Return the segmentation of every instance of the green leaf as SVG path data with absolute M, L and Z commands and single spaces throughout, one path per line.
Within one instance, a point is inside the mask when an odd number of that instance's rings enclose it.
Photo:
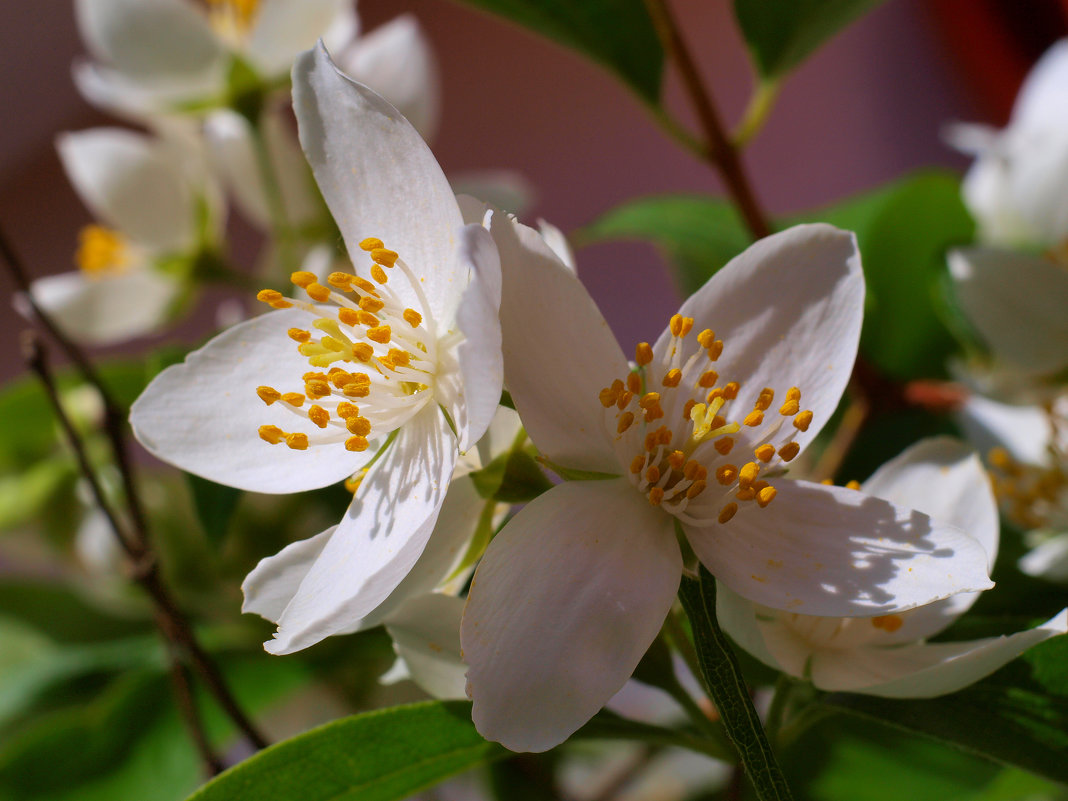
M 114 616 L 99 608 L 76 590 L 59 582 L 16 578 L 0 580 L 0 613 L 32 627 L 51 639 L 63 642 L 85 643 L 132 636 L 153 631 L 151 617 L 147 615 L 142 619 Z
M 881 4 L 885 0 L 734 0 L 735 14 L 756 66 L 764 79 L 777 79 L 794 68 L 824 42 L 865 12 Z
M 185 476 L 193 499 L 193 505 L 198 519 L 205 533 L 211 542 L 219 546 L 224 540 L 243 492 L 234 488 L 225 486 L 186 472 Z
M 720 198 L 700 195 L 659 195 L 635 199 L 613 209 L 588 226 L 574 233 L 573 240 L 577 246 L 616 240 L 639 240 L 652 242 L 658 247 L 675 270 L 680 290 L 687 295 L 697 290 L 717 271 L 750 244 L 751 239 L 741 219 L 731 205 Z
M 41 460 L 12 475 L 0 476 L 0 530 L 11 530 L 27 522 L 51 499 L 58 489 L 73 478 L 72 465 L 65 461 L 55 460 Z
M 482 739 L 470 721 L 470 703 L 434 701 L 364 713 L 327 724 L 266 749 L 224 773 L 192 796 L 189 801 L 289 801 L 298 798 L 304 801 L 388 801 L 403 798 L 463 771 L 510 754 L 500 746 Z
M 743 765 L 759 799 L 791 799 L 792 795 L 765 734 L 731 645 L 719 626 L 716 611 L 716 584 L 710 573 L 702 565 L 699 580 L 684 577 L 680 585 L 679 597 L 691 623 L 700 668 L 706 688 L 719 713 L 728 735 L 738 752 Z
M 521 449 L 507 452 L 498 456 L 485 467 L 470 474 L 476 489 L 481 497 L 505 503 L 523 503 L 532 500 L 552 487 L 552 483 L 548 480 L 531 455 Z
M 664 54 L 643 0 L 489 0 L 464 0 L 467 4 L 496 14 L 537 32 L 550 39 L 578 51 L 601 65 L 622 80 L 647 103 L 657 106 L 660 96 Z

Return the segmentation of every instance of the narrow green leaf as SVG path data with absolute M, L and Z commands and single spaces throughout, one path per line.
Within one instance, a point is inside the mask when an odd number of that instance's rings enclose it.
M 729 641 L 720 628 L 716 614 L 716 584 L 710 573 L 702 565 L 699 580 L 683 578 L 679 591 L 679 597 L 690 621 L 703 680 L 725 726 L 727 733 L 737 750 L 759 799 L 791 799 L 792 795 L 768 741 Z
M 828 39 L 859 16 L 886 0 L 734 0 L 734 11 L 755 63 L 762 76 L 767 79 L 779 78 L 794 68 Z
M 185 476 L 193 499 L 194 509 L 203 530 L 212 543 L 219 545 L 224 541 L 238 504 L 242 496 L 242 491 L 225 486 L 186 472 Z
M 38 630 L 48 637 L 61 642 L 84 643 L 132 636 L 152 632 L 154 628 L 150 616 L 146 615 L 143 619 L 113 616 L 95 605 L 72 588 L 59 582 L 9 577 L 0 582 L 0 613 L 20 621 Z
M 649 104 L 657 105 L 660 97 L 664 53 L 642 0 L 491 0 L 462 0 L 467 4 L 499 15 L 561 44 L 574 49 L 598 63 L 622 80 Z
M 475 730 L 470 718 L 470 704 L 463 702 L 428 702 L 365 713 L 330 723 L 273 746 L 224 773 L 190 797 L 190 801 L 292 801 L 389 801 L 403 798 L 465 770 L 510 754 L 499 745 L 485 741 Z
M 513 450 L 498 456 L 484 468 L 469 474 L 481 497 L 505 503 L 527 503 L 553 486 L 538 466 L 534 458 L 522 450 Z

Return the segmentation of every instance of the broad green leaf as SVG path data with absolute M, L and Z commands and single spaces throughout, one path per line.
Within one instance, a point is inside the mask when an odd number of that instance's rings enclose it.
M 0 476 L 0 531 L 12 529 L 29 521 L 52 497 L 55 492 L 69 481 L 73 480 L 73 465 L 65 461 L 47 459 L 38 461 L 21 471 L 12 474 Z
M 216 545 L 221 544 L 225 538 L 238 505 L 243 493 L 239 490 L 216 483 L 192 474 L 184 474 L 192 496 L 194 509 L 202 528 L 210 541 Z
M 191 797 L 189 801 L 292 801 L 386 801 L 403 798 L 463 771 L 510 754 L 499 745 L 485 741 L 473 728 L 469 702 L 427 702 L 365 713 L 336 721 L 304 733 L 260 752 L 212 781 Z
M 613 209 L 591 224 L 574 233 L 573 240 L 579 246 L 605 241 L 635 239 L 654 243 L 674 268 L 680 290 L 687 295 L 697 290 L 719 269 L 750 244 L 751 238 L 737 213 L 730 204 L 717 197 L 700 195 L 660 195 L 635 199 Z
M 881 4 L 885 0 L 734 0 L 734 11 L 757 68 L 764 79 L 776 79 L 793 69 L 824 42 L 865 12 Z
M 146 613 L 144 617 L 120 617 L 105 611 L 76 589 L 61 582 L 10 577 L 5 577 L 0 583 L 0 614 L 17 620 L 36 629 L 52 640 L 74 643 L 86 643 L 145 634 L 153 630 L 152 618 Z
M 550 39 L 578 51 L 603 66 L 623 81 L 647 103 L 657 106 L 660 96 L 664 54 L 643 0 L 499 0 L 462 0 L 467 4 L 496 14 L 537 32 Z

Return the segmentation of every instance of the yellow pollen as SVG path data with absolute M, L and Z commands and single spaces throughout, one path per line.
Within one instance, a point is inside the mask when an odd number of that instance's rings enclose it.
M 395 365 L 406 366 L 410 363 L 411 355 L 409 352 L 394 348 L 389 350 L 388 355 Z
M 728 436 L 724 436 L 714 442 L 714 448 L 722 455 L 727 455 L 733 447 L 734 443 L 734 439 Z
M 713 331 L 709 329 L 705 329 L 698 334 L 697 339 L 700 346 L 707 349 L 715 339 L 715 335 Z
M 645 464 L 645 456 L 638 454 L 640 455 L 635 456 L 630 466 L 630 472 L 635 475 L 641 472 Z
M 674 314 L 669 321 L 669 329 L 673 337 L 684 338 L 692 328 L 693 324 L 693 318 L 688 318 L 684 317 L 679 314 Z
M 718 517 L 718 523 L 725 524 L 738 512 L 738 504 L 733 502 L 728 503 L 722 508 Z
M 293 284 L 305 289 L 317 281 L 317 277 L 313 273 L 306 271 L 296 271 L 291 274 L 290 279 Z
M 786 395 L 786 399 L 789 400 L 799 401 L 801 397 L 801 390 L 795 386 L 787 390 Z
M 331 272 L 327 278 L 328 283 L 340 289 L 347 290 L 355 276 L 342 272 Z
M 754 449 L 754 453 L 759 460 L 766 463 L 771 461 L 775 454 L 775 448 L 771 443 L 766 443 Z
M 718 483 L 724 486 L 732 484 L 738 478 L 738 468 L 730 464 L 719 467 L 716 471 L 715 476 Z
M 391 334 L 391 328 L 387 325 L 372 327 L 367 332 L 367 337 L 372 340 L 381 344 L 386 344 L 390 342 Z
M 327 302 L 330 298 L 330 290 L 326 287 L 318 283 L 312 283 L 305 287 L 304 288 L 306 293 L 314 300 L 318 302 Z
M 789 462 L 790 461 L 797 456 L 800 450 L 800 445 L 796 442 L 789 442 L 781 447 L 778 452 L 783 461 Z
M 372 346 L 366 343 L 357 343 L 352 346 L 352 351 L 353 357 L 362 362 L 367 362 L 373 357 L 374 351 Z
M 989 450 L 987 457 L 991 465 L 1003 471 L 1010 472 L 1015 468 L 1014 461 L 1006 449 L 1002 447 L 994 447 Z
M 685 403 L 682 414 L 682 418 L 685 420 L 689 420 L 692 411 L 697 402 L 696 400 L 691 398 Z
M 736 492 L 735 497 L 740 501 L 753 501 L 756 497 L 756 490 L 750 486 L 742 487 Z
M 757 478 L 760 468 L 755 462 L 748 462 L 739 470 L 739 484 L 744 487 L 751 485 Z
M 647 496 L 650 504 L 654 506 L 659 506 L 663 500 L 664 494 L 664 489 L 657 487 L 652 487 L 649 491 Z
M 129 257 L 127 245 L 123 236 L 116 231 L 102 226 L 92 224 L 83 227 L 79 233 L 75 262 L 79 269 L 89 275 L 96 276 L 120 272 L 128 265 Z
M 686 497 L 691 500 L 703 492 L 707 485 L 706 480 L 698 480 L 689 487 L 686 492 Z
M 264 425 L 259 427 L 258 432 L 261 439 L 271 444 L 279 444 L 286 435 L 279 427 L 272 425 Z
M 683 317 L 680 332 L 678 335 L 681 338 L 685 338 L 692 329 L 694 322 L 694 318 Z
M 682 375 L 682 371 L 677 368 L 673 368 L 662 378 L 662 385 L 666 387 L 677 387 L 681 381 Z
M 306 397 L 300 393 L 290 392 L 282 394 L 281 399 L 286 403 L 295 406 L 302 406 Z
M 347 491 L 353 494 L 359 489 L 366 474 L 366 471 L 360 471 L 359 475 L 348 478 L 344 481 L 344 486 Z
M 256 391 L 261 400 L 263 400 L 265 404 L 269 406 L 282 397 L 281 393 L 279 391 L 267 386 L 259 386 Z
M 809 410 L 800 412 L 794 419 L 793 424 L 798 430 L 803 432 L 808 430 L 813 418 L 813 413 Z
M 302 329 L 294 328 L 290 328 L 287 333 L 291 339 L 299 343 L 304 343 L 310 341 L 311 337 L 311 333 Z
M 260 301 L 265 303 L 277 309 L 289 308 L 293 305 L 277 290 L 266 289 L 258 292 L 256 298 Z
M 723 389 L 723 397 L 727 400 L 732 400 L 736 398 L 740 389 L 740 386 L 738 382 L 728 382 Z
M 369 385 L 352 383 L 347 385 L 342 389 L 342 393 L 347 397 L 356 397 L 358 398 L 367 397 L 370 393 Z
M 362 437 L 366 437 L 370 432 L 371 428 L 371 424 L 366 418 L 357 416 L 346 418 L 346 428 L 353 434 Z
M 354 416 L 359 415 L 359 409 L 360 408 L 346 401 L 338 404 L 336 411 L 338 417 L 345 419 Z
M 887 615 L 883 616 L 876 616 L 871 619 L 872 626 L 878 629 L 881 629 L 889 633 L 897 632 L 903 625 L 904 621 L 902 617 L 898 615 Z
M 623 390 L 617 399 L 616 404 L 617 408 L 621 410 L 625 409 L 632 399 L 634 395 L 634 393 L 628 390 Z
M 698 386 L 702 388 L 710 388 L 714 387 L 718 378 L 718 373 L 712 369 L 703 373 L 698 380 Z
M 321 406 L 313 405 L 308 409 L 308 416 L 311 421 L 320 428 L 325 428 L 329 421 L 329 412 Z
M 715 340 L 706 349 L 708 360 L 715 362 L 721 355 L 723 350 L 724 344 L 722 340 Z
M 620 415 L 617 427 L 617 433 L 620 434 L 624 433 L 634 422 L 634 414 L 628 411 Z
M 603 388 L 599 393 L 599 399 L 603 407 L 607 409 L 615 404 L 622 389 L 622 382 L 617 378 L 610 387 Z
M 829 486 L 833 486 L 833 480 L 829 478 L 820 481 L 820 484 L 823 485 Z
M 372 283 L 366 279 L 357 276 L 353 278 L 352 283 L 364 292 L 372 294 L 377 294 L 377 287 Z
M 328 396 L 332 393 L 330 387 L 326 380 L 316 379 L 306 382 L 305 387 L 305 392 L 308 397 L 315 399 Z
M 343 323 L 349 326 L 356 326 L 359 322 L 359 313 L 355 310 L 347 308 L 341 308 L 338 312 L 338 319 Z
M 660 397 L 659 393 L 655 392 L 649 392 L 640 399 L 638 403 L 639 407 L 646 410 L 659 405 Z
M 367 237 L 359 243 L 359 247 L 363 250 L 369 252 L 382 247 L 383 249 L 384 245 L 381 239 L 374 237 Z
M 306 382 L 317 380 L 321 380 L 325 381 L 329 378 L 326 374 L 319 371 L 314 371 L 303 374 L 302 379 Z
M 641 366 L 645 366 L 652 362 L 653 356 L 652 348 L 648 342 L 641 342 L 636 346 L 635 355 L 635 362 Z
M 380 284 L 384 284 L 387 283 L 387 277 L 383 269 L 378 263 L 372 264 L 371 271 L 370 271 L 373 279 Z
M 361 452 L 366 450 L 369 446 L 368 440 L 362 436 L 352 436 L 347 439 L 345 443 L 346 450 L 350 451 Z
M 626 387 L 629 392 L 633 394 L 639 394 L 641 391 L 641 376 L 636 372 L 630 372 L 627 377 Z
M 759 507 L 764 508 L 768 506 L 777 494 L 777 490 L 772 486 L 767 486 L 760 489 L 757 493 L 756 500 Z
M 669 466 L 676 470 L 681 470 L 686 462 L 686 456 L 684 452 L 680 450 L 674 450 L 668 457 Z
M 290 448 L 296 450 L 306 450 L 309 445 L 309 441 L 307 435 L 302 433 L 289 433 L 285 435 L 286 445 Z
M 374 313 L 378 312 L 383 308 L 385 304 L 381 299 L 366 295 L 361 297 L 358 304 L 361 309 L 368 312 Z
M 393 267 L 399 257 L 397 253 L 383 247 L 370 250 L 370 254 L 373 261 L 385 267 Z
M 797 400 L 787 399 L 780 409 L 780 414 L 784 416 L 791 416 L 797 414 L 799 410 L 799 403 Z
M 417 328 L 421 324 L 422 316 L 417 312 L 410 308 L 404 309 L 403 316 L 404 320 L 413 328 Z
M 770 388 L 764 388 L 760 393 L 754 405 L 754 410 L 766 411 L 770 406 L 774 398 L 774 390 Z
M 758 410 L 754 410 L 747 415 L 743 422 L 744 425 L 751 427 L 759 426 L 763 421 L 763 412 Z
M 855 490 L 860 490 L 861 486 L 859 481 L 855 480 L 850 480 L 844 485 L 846 489 Z
M 655 465 L 650 465 L 645 472 L 645 480 L 654 485 L 660 478 L 660 469 Z

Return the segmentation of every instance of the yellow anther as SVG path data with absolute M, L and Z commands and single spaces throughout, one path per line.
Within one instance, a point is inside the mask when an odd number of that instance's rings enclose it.
M 666 387 L 676 387 L 680 384 L 682 376 L 682 371 L 677 368 L 673 368 L 662 378 L 662 385 Z
M 607 387 L 600 390 L 598 397 L 603 407 L 607 409 L 611 407 L 615 404 L 621 390 L 616 388 L 614 385 L 611 387 Z
M 354 381 L 354 376 L 351 374 L 339 368 L 332 368 L 328 376 L 328 380 L 336 387 L 341 388 Z
M 363 384 L 352 383 L 345 386 L 342 390 L 343 395 L 347 397 L 354 397 L 358 398 L 367 397 L 370 393 L 370 389 L 369 385 Z
M 359 324 L 369 327 L 374 327 L 379 325 L 381 321 L 377 316 L 369 312 L 361 310 L 356 312 L 357 316 L 357 320 Z
M 372 340 L 381 344 L 386 344 L 390 342 L 391 334 L 391 328 L 387 325 L 383 325 L 370 328 L 367 332 L 367 337 Z
M 772 486 L 765 486 L 757 491 L 756 500 L 759 507 L 764 508 L 768 506 L 777 494 L 777 490 Z
M 689 487 L 686 492 L 686 497 L 691 500 L 704 491 L 707 486 L 707 481 L 703 480 L 698 480 Z
M 330 298 L 330 290 L 326 287 L 318 283 L 312 283 L 305 287 L 304 288 L 306 293 L 314 300 L 318 302 L 327 302 Z
M 633 394 L 637 394 L 641 393 L 641 384 L 642 386 L 641 376 L 636 372 L 632 372 L 627 375 L 626 387 L 629 392 Z
M 726 455 L 730 452 L 734 445 L 734 439 L 728 436 L 724 436 L 714 442 L 714 447 L 721 455 Z
M 409 352 L 394 348 L 389 350 L 387 355 L 395 365 L 406 366 L 410 363 L 411 355 Z
M 748 462 L 739 469 L 739 484 L 744 487 L 752 484 L 758 477 L 760 468 L 758 464 L 754 462 Z
M 860 482 L 856 480 L 850 480 L 843 486 L 847 489 L 854 490 L 860 490 L 861 486 Z
M 763 421 L 763 412 L 758 410 L 754 410 L 747 415 L 743 422 L 744 425 L 751 427 L 759 426 Z
M 735 465 L 728 464 L 720 466 L 716 471 L 715 476 L 718 483 L 725 486 L 732 484 L 737 478 L 739 474 L 738 469 Z
M 410 308 L 404 309 L 403 316 L 404 320 L 413 328 L 417 328 L 421 324 L 422 316 L 417 312 Z
M 872 626 L 877 629 L 881 629 L 889 633 L 897 632 L 903 625 L 904 621 L 902 617 L 898 615 L 887 615 L 883 616 L 876 616 L 871 619 Z
M 647 496 L 650 504 L 654 506 L 659 506 L 663 500 L 664 494 L 664 490 L 659 487 L 654 487 L 649 490 Z
M 692 329 L 694 322 L 694 318 L 683 317 L 680 330 L 677 336 L 684 339 Z
M 630 472 L 635 475 L 641 472 L 645 464 L 645 457 L 640 454 L 635 456 L 630 465 Z
M 298 407 L 302 406 L 305 400 L 305 396 L 299 393 L 293 392 L 290 392 L 282 394 L 281 399 L 286 403 Z
M 754 404 L 754 409 L 761 411 L 766 411 L 770 406 L 774 398 L 774 390 L 770 388 L 763 388 Z
M 303 343 L 308 342 L 311 338 L 311 333 L 308 331 L 296 328 L 290 328 L 287 332 L 288 336 L 293 340 L 299 343 Z
M 658 445 L 666 446 L 670 444 L 673 438 L 673 433 L 666 426 L 662 426 L 654 432 L 657 436 Z
M 257 394 L 264 403 L 269 406 L 282 397 L 280 392 L 268 386 L 261 386 L 256 389 Z
M 353 494 L 359 489 L 366 474 L 366 471 L 362 471 L 356 476 L 347 478 L 344 482 L 344 486 L 347 491 Z
M 706 397 L 706 402 L 711 403 L 717 399 L 724 399 L 724 395 L 725 391 L 724 388 L 716 387 L 711 390 Z
M 700 346 L 707 349 L 715 339 L 715 333 L 710 329 L 705 329 L 698 334 L 697 340 Z
M 80 270 L 91 276 L 96 276 L 120 272 L 128 265 L 129 255 L 125 239 L 118 232 L 99 225 L 92 224 L 84 227 L 79 233 L 79 242 L 74 261 Z
M 1006 449 L 1002 447 L 994 447 L 989 450 L 987 458 L 991 465 L 1003 471 L 1011 472 L 1015 466 L 1014 461 Z
M 344 272 L 337 271 L 329 274 L 327 278 L 328 283 L 340 289 L 346 290 L 350 288 L 350 284 L 354 280 L 355 276 Z
M 797 456 L 800 450 L 800 445 L 796 442 L 789 442 L 781 447 L 778 452 L 780 457 L 783 461 L 788 462 Z
M 718 523 L 725 524 L 738 512 L 738 504 L 733 502 L 728 503 L 722 508 L 718 517 Z
M 765 443 L 754 450 L 755 456 L 761 461 L 766 463 L 771 461 L 775 455 L 775 447 L 769 443 Z
M 279 444 L 286 435 L 279 427 L 272 425 L 264 425 L 259 427 L 258 432 L 261 439 L 271 444 Z
M 380 284 L 386 284 L 388 279 L 383 269 L 379 264 L 376 263 L 372 265 L 370 272 L 373 279 Z
M 295 450 L 305 450 L 308 448 L 309 444 L 308 436 L 303 433 L 289 433 L 285 435 L 285 442 L 288 447 Z
M 359 408 L 353 404 L 346 401 L 339 403 L 336 410 L 338 417 L 345 419 L 350 417 L 359 415 Z
M 654 484 L 660 480 L 660 469 L 655 465 L 651 465 L 646 470 L 644 476 L 645 480 L 650 484 Z
M 347 439 L 345 443 L 346 450 L 350 451 L 361 452 L 366 450 L 369 446 L 368 440 L 362 436 L 352 436 Z
M 833 486 L 833 480 L 829 478 L 820 481 L 820 484 L 823 485 L 829 486 Z
M 725 400 L 732 400 L 736 398 L 740 388 L 739 382 L 729 382 L 723 388 Z
M 786 395 L 786 400 L 792 400 L 799 401 L 801 397 L 801 389 L 795 386 L 787 390 Z
M 634 396 L 634 393 L 628 390 L 625 390 L 619 394 L 616 403 L 617 408 L 621 411 L 627 407 Z
M 285 300 L 284 296 L 276 290 L 270 289 L 259 290 L 256 296 L 256 299 L 267 304 L 272 305 L 277 302 L 281 302 Z
M 669 466 L 676 470 L 681 470 L 684 466 L 686 462 L 686 454 L 680 450 L 674 450 L 668 457 Z
M 377 294 L 377 288 L 373 283 L 362 277 L 356 276 L 352 282 L 359 289 L 366 293 Z
M 645 366 L 652 362 L 653 356 L 652 346 L 646 342 L 641 342 L 636 346 L 635 353 L 635 362 L 641 366 Z
M 795 400 L 788 400 L 780 407 L 780 414 L 784 416 L 791 416 L 797 414 L 799 409 L 799 403 Z
M 328 376 L 320 371 L 312 371 L 303 374 L 302 379 L 306 382 L 318 380 L 327 380 Z
M 617 426 L 617 433 L 622 434 L 634 423 L 634 414 L 628 411 L 620 414 Z
M 302 288 L 306 288 L 317 281 L 317 277 L 313 273 L 306 271 L 298 271 L 291 273 L 290 279 L 293 284 Z
M 329 422 L 330 416 L 328 411 L 322 407 L 317 405 L 312 405 L 308 411 L 308 416 L 311 421 L 320 428 L 325 428 Z
M 371 424 L 366 418 L 358 416 L 354 416 L 346 419 L 346 428 L 353 434 L 361 437 L 365 437 L 371 432 Z
M 396 252 L 383 247 L 379 247 L 370 251 L 370 255 L 373 261 L 385 267 L 393 267 L 399 257 Z
M 358 302 L 359 307 L 365 311 L 373 313 L 377 313 L 384 307 L 385 303 L 380 299 L 369 295 L 364 295 Z
M 363 250 L 369 252 L 382 247 L 383 249 L 384 245 L 381 239 L 374 237 L 367 237 L 359 243 L 359 247 Z
M 654 407 L 659 406 L 660 394 L 656 392 L 649 392 L 639 399 L 638 404 L 640 408 L 647 410 Z
M 692 399 L 687 400 L 684 406 L 682 413 L 682 419 L 686 420 L 690 420 L 692 411 L 697 402 L 696 400 L 691 398 Z
M 718 373 L 713 370 L 708 370 L 702 374 L 698 380 L 698 386 L 702 388 L 710 388 L 714 387 L 718 378 Z
M 355 327 L 359 322 L 359 316 L 357 311 L 352 309 L 342 307 L 338 312 L 338 319 L 346 325 Z
M 367 362 L 373 357 L 374 351 L 373 347 L 367 343 L 357 343 L 352 346 L 352 353 L 353 357 L 362 362 Z
M 756 490 L 751 486 L 744 487 L 740 487 L 734 496 L 740 501 L 746 502 L 754 500 L 756 497 Z
M 803 432 L 808 430 L 813 418 L 813 414 L 809 409 L 801 412 L 794 418 L 793 425 L 799 430 Z
M 308 397 L 314 399 L 328 396 L 332 393 L 330 387 L 326 380 L 318 379 L 305 382 L 305 392 Z
M 706 349 L 707 356 L 710 361 L 716 361 L 721 355 L 723 350 L 724 344 L 722 340 L 714 340 Z

